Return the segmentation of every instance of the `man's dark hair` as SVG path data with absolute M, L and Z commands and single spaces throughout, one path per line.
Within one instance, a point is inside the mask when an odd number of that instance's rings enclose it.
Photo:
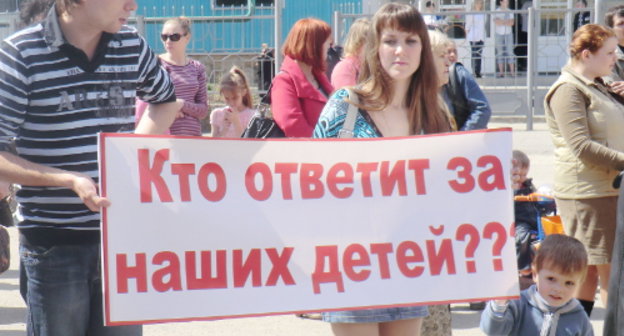
M 56 6 L 57 14 L 61 14 L 67 12 L 73 7 L 78 4 L 82 0 L 55 0 L 56 2 Z
M 425 5 L 426 8 L 435 7 L 434 3 L 431 1 L 427 1 Z
M 608 27 L 613 28 L 614 22 L 614 18 L 615 16 L 620 17 L 624 17 L 624 5 L 617 5 L 617 6 L 610 8 L 607 12 L 605 16 L 605 22 Z
M 55 0 L 28 0 L 21 3 L 20 10 L 20 19 L 21 25 L 26 26 L 37 22 L 41 20 L 46 14 L 53 4 Z

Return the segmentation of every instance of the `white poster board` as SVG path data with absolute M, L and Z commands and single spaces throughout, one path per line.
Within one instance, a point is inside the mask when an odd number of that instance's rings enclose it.
M 517 276 L 513 236 L 513 205 L 510 179 L 511 153 L 511 129 L 503 129 L 442 135 L 362 140 L 254 140 L 100 134 L 101 193 L 113 203 L 103 211 L 102 234 L 106 324 L 113 325 L 193 320 L 404 305 L 479 301 L 489 298 L 512 298 L 518 295 Z

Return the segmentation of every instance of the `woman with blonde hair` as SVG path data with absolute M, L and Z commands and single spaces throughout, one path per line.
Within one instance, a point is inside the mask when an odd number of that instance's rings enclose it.
M 191 38 L 191 21 L 183 16 L 166 20 L 161 32 L 161 38 L 166 52 L 160 55 L 161 64 L 168 72 L 174 84 L 177 98 L 184 100 L 184 104 L 170 128 L 170 133 L 174 135 L 189 135 L 202 136 L 201 120 L 208 116 L 208 107 L 205 68 L 200 62 L 187 57 L 186 49 Z
M 453 63 L 452 56 L 450 51 L 455 49 L 454 42 L 445 34 L 438 31 L 430 31 L 430 37 L 440 83 L 441 95 L 450 114 L 455 122 L 456 129 L 462 131 L 466 131 L 486 128 L 491 115 L 491 109 L 487 98 L 483 93 L 471 74 L 465 69 L 461 63 Z
M 561 216 L 565 233 L 580 240 L 587 248 L 589 259 L 587 274 L 576 295 L 589 316 L 593 307 L 596 290 L 599 284 L 601 300 L 607 306 L 610 267 L 616 227 L 617 190 L 611 185 L 618 172 L 624 170 L 624 133 L 621 128 L 624 123 L 624 107 L 621 97 L 611 91 L 601 78 L 611 73 L 616 61 L 617 38 L 612 30 L 600 25 L 588 24 L 579 28 L 574 34 L 569 47 L 570 62 L 562 68 L 560 77 L 551 87 L 545 98 L 544 106 L 548 125 L 555 148 L 554 193 L 557 209 Z
M 380 8 L 374 16 L 371 25 L 371 31 L 368 35 L 365 59 L 361 69 L 361 84 L 353 89 L 359 101 L 353 136 L 357 138 L 391 137 L 448 132 L 452 130 L 451 122 L 441 106 L 439 100 L 429 98 L 438 94 L 439 86 L 425 22 L 420 14 L 413 6 L 399 3 L 388 3 Z M 423 306 L 400 307 L 331 312 L 323 313 L 323 321 L 331 322 L 334 334 L 340 336 L 359 335 L 383 336 L 406 335 L 419 335 L 423 317 L 427 315 L 427 308 Z M 347 90 L 341 89 L 332 96 L 323 111 L 314 132 L 314 138 L 335 138 L 342 128 L 350 104 Z
M 486 26 L 487 18 L 486 14 L 480 13 L 472 14 L 466 15 L 465 27 L 466 33 L 466 38 L 469 42 L 471 47 L 471 62 L 473 74 L 477 78 L 481 78 L 482 74 L 481 70 L 483 49 L 486 33 Z M 484 0 L 474 0 L 472 7 L 472 11 L 483 11 Z
M 365 40 L 370 28 L 370 20 L 366 18 L 359 18 L 353 22 L 349 30 L 344 46 L 345 57 L 335 66 L 331 76 L 331 83 L 336 89 L 348 86 L 354 86 L 357 82 L 359 71 L 364 55 Z
M 251 92 L 244 72 L 234 65 L 222 78 L 220 84 L 220 93 L 226 103 L 225 107 L 213 110 L 210 116 L 211 130 L 212 137 L 240 137 L 256 110 L 253 109 Z

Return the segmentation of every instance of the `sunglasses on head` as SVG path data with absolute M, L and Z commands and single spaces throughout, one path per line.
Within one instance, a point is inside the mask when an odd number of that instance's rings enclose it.
M 175 42 L 179 41 L 182 36 L 186 36 L 187 35 L 186 33 L 182 35 L 178 33 L 173 33 L 175 34 L 161 34 L 161 38 L 163 42 L 166 42 L 168 38 L 170 41 Z

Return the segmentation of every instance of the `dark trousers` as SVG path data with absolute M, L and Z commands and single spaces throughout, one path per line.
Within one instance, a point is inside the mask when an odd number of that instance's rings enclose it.
M 482 41 L 472 41 L 470 42 L 471 48 L 471 62 L 473 71 L 475 76 L 477 77 L 481 77 L 482 54 L 484 42 Z
M 611 272 L 609 281 L 608 298 L 608 304 L 603 327 L 603 335 L 616 336 L 620 336 L 624 335 L 624 267 L 622 263 L 624 259 L 624 186 L 620 186 L 619 195 L 617 206 L 617 216 L 616 235 L 611 262 Z

